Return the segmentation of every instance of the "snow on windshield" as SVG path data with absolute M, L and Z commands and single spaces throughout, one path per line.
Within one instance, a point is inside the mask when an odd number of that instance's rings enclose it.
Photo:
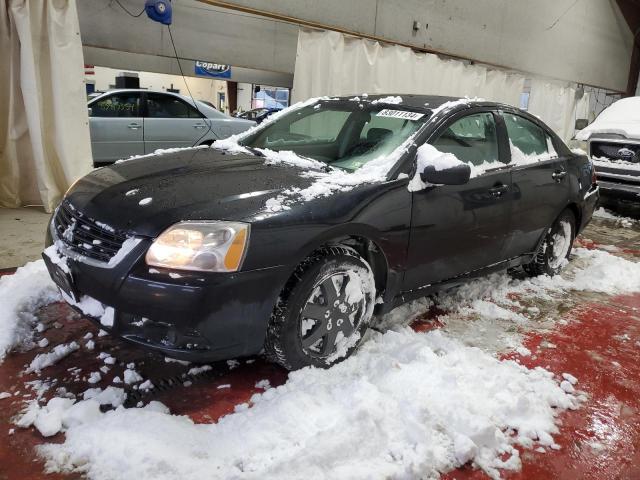
M 379 156 L 370 160 L 353 172 L 335 169 L 328 171 L 319 171 L 309 170 L 300 174 L 314 180 L 309 187 L 303 189 L 294 187 L 283 191 L 275 197 L 265 200 L 265 210 L 269 213 L 274 213 L 289 209 L 294 204 L 300 201 L 309 201 L 316 198 L 330 195 L 338 191 L 348 191 L 359 185 L 378 182 L 386 180 L 389 171 L 414 142 L 415 132 L 389 154 Z M 218 142 L 214 142 L 212 148 L 218 148 L 232 152 L 246 150 L 237 143 L 276 121 L 280 117 L 294 111 L 321 101 L 331 100 L 326 97 L 309 99 L 273 115 L 260 125 L 240 134 Z M 266 149 L 258 149 L 265 155 L 267 163 L 285 163 L 307 169 L 314 166 L 324 166 L 321 162 L 302 157 L 294 152 L 290 151 L 273 151 Z M 446 102 L 433 110 L 432 116 L 454 107 L 482 100 L 477 98 L 463 98 L 458 100 Z M 373 102 L 394 104 L 402 102 L 402 97 L 386 97 Z M 361 101 L 359 97 L 353 97 L 352 101 Z M 362 101 L 366 101 L 367 96 L 363 95 Z

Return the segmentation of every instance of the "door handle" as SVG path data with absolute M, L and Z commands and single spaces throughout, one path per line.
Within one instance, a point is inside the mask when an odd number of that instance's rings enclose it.
M 194 124 L 193 127 L 194 128 L 198 129 L 202 129 L 206 127 L 206 125 L 202 123 L 196 123 L 198 124 Z
M 552 177 L 555 181 L 560 182 L 567 174 L 568 173 L 564 170 L 558 169 L 552 173 Z
M 507 192 L 509 188 L 507 185 L 501 184 L 493 187 L 488 190 L 491 195 L 492 196 L 496 198 L 501 198 L 503 194 Z
M 141 126 L 141 125 L 137 123 L 130 123 L 128 126 L 129 129 L 136 130 L 142 127 Z

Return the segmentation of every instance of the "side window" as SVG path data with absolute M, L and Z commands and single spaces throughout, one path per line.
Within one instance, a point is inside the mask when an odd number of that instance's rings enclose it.
M 147 93 L 147 116 L 151 118 L 200 118 L 201 116 L 195 108 L 178 98 L 171 95 L 166 95 L 154 93 Z
M 94 102 L 90 107 L 92 110 L 91 117 L 139 117 L 139 103 L 140 95 L 136 92 L 123 92 L 113 94 Z
M 520 116 L 508 113 L 502 113 L 504 118 L 507 131 L 511 144 L 526 155 L 538 155 L 545 154 L 549 152 L 548 146 L 550 142 L 546 134 L 542 129 L 532 122 Z
M 479 166 L 486 162 L 499 162 L 499 154 L 496 127 L 493 115 L 488 112 L 469 115 L 459 119 L 453 123 L 431 144 L 440 151 L 453 154 L 463 162 Z

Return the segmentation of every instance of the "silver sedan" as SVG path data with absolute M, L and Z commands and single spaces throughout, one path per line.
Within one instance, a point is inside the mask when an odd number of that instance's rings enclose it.
M 158 149 L 177 147 L 187 147 L 213 143 L 216 139 L 222 139 L 244 131 L 254 125 L 256 122 L 230 117 L 198 100 L 196 104 L 188 97 L 168 92 L 157 92 L 139 89 L 124 89 L 107 92 L 94 98 L 88 103 L 90 120 L 90 131 L 94 165 L 99 166 L 112 163 L 119 159 L 153 152 Z

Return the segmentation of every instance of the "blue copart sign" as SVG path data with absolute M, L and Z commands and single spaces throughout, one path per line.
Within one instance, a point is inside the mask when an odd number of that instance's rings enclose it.
M 227 65 L 201 61 L 195 61 L 195 74 L 197 75 L 220 78 L 231 78 L 231 66 Z

